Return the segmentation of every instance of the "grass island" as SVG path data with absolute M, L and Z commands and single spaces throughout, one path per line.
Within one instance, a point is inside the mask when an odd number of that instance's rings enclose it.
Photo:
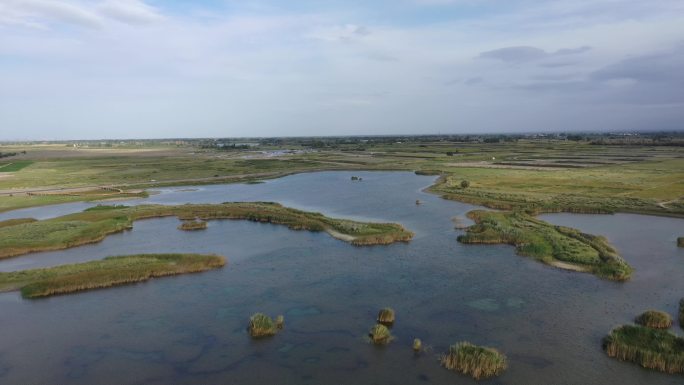
M 293 230 L 324 231 L 336 238 L 358 246 L 367 245 L 381 245 L 411 240 L 414 234 L 398 224 L 390 223 L 368 223 L 327 217 L 319 213 L 308 212 L 285 207 L 277 203 L 263 202 L 229 202 L 221 204 L 189 204 L 172 206 L 158 205 L 123 206 L 96 206 L 82 212 L 40 221 L 27 221 L 6 226 L 0 221 L 0 258 L 6 258 L 34 252 L 64 249 L 100 241 L 108 235 L 131 229 L 134 221 L 152 218 L 175 216 L 182 220 L 212 220 L 223 219 L 246 220 L 284 225 Z
M 108 257 L 104 259 L 82 263 L 13 272 L 0 272 L 0 292 L 19 290 L 24 298 L 37 298 L 103 288 L 144 281 L 158 277 L 200 272 L 225 266 L 225 257 L 213 255 L 187 254 L 142 254 L 138 255 Z

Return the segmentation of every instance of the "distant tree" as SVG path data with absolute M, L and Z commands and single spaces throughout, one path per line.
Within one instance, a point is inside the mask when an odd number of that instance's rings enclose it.
M 464 187 L 464 189 L 469 187 L 470 186 L 470 182 L 466 180 L 461 181 L 461 184 L 460 184 L 463 189 Z

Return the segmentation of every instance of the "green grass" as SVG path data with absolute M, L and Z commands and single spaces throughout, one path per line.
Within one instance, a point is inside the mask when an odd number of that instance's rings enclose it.
M 282 322 L 279 324 L 274 322 L 272 318 L 262 313 L 257 313 L 251 316 L 249 324 L 248 331 L 251 337 L 256 338 L 261 338 L 276 335 L 279 329 L 282 329 Z M 279 316 L 279 318 L 283 316 Z
M 672 325 L 672 319 L 669 314 L 660 311 L 650 310 L 643 313 L 636 318 L 635 321 L 638 324 L 646 327 L 658 329 L 669 329 Z
M 451 346 L 448 353 L 442 356 L 440 361 L 445 368 L 465 374 L 470 376 L 477 380 L 500 375 L 507 369 L 507 357 L 495 349 L 491 348 L 474 345 L 468 342 L 461 342 Z
M 49 268 L 27 270 L 15 272 L 0 273 L 0 291 L 7 291 L 20 290 L 24 298 L 36 298 L 102 288 L 137 282 L 145 281 L 151 278 L 181 274 L 199 272 L 221 267 L 225 264 L 225 259 L 219 256 L 211 255 L 187 254 L 143 254 L 138 255 L 111 257 L 100 260 L 83 263 L 58 266 Z
M 390 330 L 385 325 L 381 324 L 376 324 L 369 332 L 368 336 L 371 342 L 376 345 L 385 345 L 393 340 Z
M 3 163 L 0 163 L 0 172 L 17 172 L 30 165 L 33 164 L 33 161 L 25 160 L 21 160 L 17 161 Z
M 571 228 L 553 225 L 520 212 L 498 212 L 479 210 L 468 212 L 468 217 L 475 221 L 474 225 L 468 228 L 466 234 L 458 237 L 459 242 L 470 244 L 507 244 L 514 245 L 519 254 L 531 257 L 547 264 L 573 270 L 590 272 L 600 277 L 613 280 L 623 281 L 629 279 L 633 270 L 617 253 L 608 243 L 605 238 L 583 233 Z
M 36 222 L 37 220 L 33 218 L 20 218 L 16 219 L 11 219 L 3 221 L 0 221 L 0 228 L 13 226 L 21 224 Z
M 135 221 L 150 218 L 175 216 L 182 220 L 205 220 L 225 219 L 246 220 L 284 225 L 293 230 L 324 231 L 335 237 L 355 245 L 368 245 L 387 244 L 400 241 L 409 241 L 414 234 L 397 224 L 387 223 L 370 223 L 331 218 L 315 213 L 288 208 L 276 203 L 261 202 L 183 205 L 172 206 L 147 205 L 90 210 L 51 219 L 8 226 L 0 228 L 0 259 L 33 252 L 63 249 L 100 241 L 108 235 L 130 229 Z
M 657 370 L 668 373 L 684 373 L 684 339 L 675 335 L 668 331 L 649 328 L 644 326 L 624 325 L 612 330 L 604 340 L 603 347 L 608 355 L 619 360 L 632 362 L 640 365 L 645 368 Z

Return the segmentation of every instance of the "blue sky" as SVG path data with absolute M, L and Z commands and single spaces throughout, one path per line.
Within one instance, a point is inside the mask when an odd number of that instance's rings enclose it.
M 200 137 L 308 135 L 459 133 L 541 131 L 615 131 L 683 129 L 684 105 L 684 0 L 583 0 L 473 0 L 287 1 L 37 0 L 0 0 L 0 140 L 35 139 Z

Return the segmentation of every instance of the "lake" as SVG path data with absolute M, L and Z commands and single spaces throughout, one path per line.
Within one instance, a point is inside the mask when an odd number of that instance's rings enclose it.
M 243 221 L 210 221 L 207 231 L 183 232 L 176 229 L 180 221 L 172 217 L 135 222 L 134 230 L 113 235 L 99 243 L 62 251 L 37 253 L 0 261 L 0 272 L 98 259 L 111 255 L 170 252 L 215 253 L 228 257 L 226 268 L 199 274 L 157 279 L 146 283 L 37 300 L 23 300 L 17 292 L 0 294 L 0 384 L 474 384 L 473 379 L 441 368 L 437 356 L 459 340 L 495 347 L 509 357 L 509 370 L 486 384 L 682 384 L 683 378 L 647 370 L 606 357 L 601 348 L 601 340 L 615 325 L 628 323 L 641 312 L 653 308 L 676 314 L 678 301 L 684 294 L 684 249 L 676 247 L 676 237 L 684 235 L 683 219 L 624 214 L 610 215 L 541 215 L 541 219 L 606 236 L 636 271 L 631 281 L 623 283 L 602 280 L 592 275 L 559 270 L 516 255 L 513 246 L 460 245 L 451 219 L 477 207 L 443 199 L 421 191 L 435 178 L 400 172 L 325 172 L 294 175 L 253 185 L 242 184 L 168 188 L 146 199 L 116 203 L 218 203 L 228 201 L 276 201 L 287 206 L 319 212 L 335 217 L 400 223 L 417 234 L 412 242 L 386 246 L 356 247 L 319 232 L 293 231 L 281 226 Z M 374 347 L 364 340 L 380 308 L 392 306 L 398 315 L 393 331 L 396 340 L 386 347 Z M 257 312 L 285 316 L 285 329 L 273 338 L 254 341 L 246 333 L 249 316 Z M 48 218 L 88 208 L 93 203 L 75 203 L 0 213 L 0 220 L 16 217 Z M 415 357 L 410 346 L 416 336 L 433 350 Z M 361 176 L 363 181 L 351 182 L 351 175 Z M 672 330 L 682 335 L 677 324 Z

